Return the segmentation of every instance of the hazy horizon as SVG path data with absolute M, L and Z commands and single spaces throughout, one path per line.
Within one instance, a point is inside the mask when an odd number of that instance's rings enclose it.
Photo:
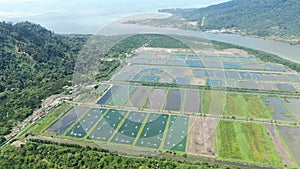
M 68 0 L 64 1 L 52 0 L 47 0 L 43 1 L 39 0 L 14 0 L 8 1 L 0 0 L 0 21 L 15 22 L 28 21 L 39 24 L 57 33 L 82 33 L 86 34 L 95 32 L 102 27 L 114 21 L 132 14 L 150 12 L 156 12 L 160 9 L 167 8 L 184 8 L 203 7 L 228 1 L 230 0 L 201 0 L 203 1 L 195 0 L 188 1 L 176 0 L 168 0 L 164 1 L 154 0 L 150 1 L 140 0 L 117 1 L 117 0 L 104 1 L 88 0 L 83 2 L 78 0 Z

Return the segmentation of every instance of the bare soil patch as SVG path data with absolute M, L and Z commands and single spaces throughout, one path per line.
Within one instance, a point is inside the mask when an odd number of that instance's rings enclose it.
M 196 117 L 190 119 L 190 123 L 189 140 L 188 152 L 189 154 L 202 155 L 214 157 L 217 155 L 214 151 L 214 145 L 215 119 L 205 118 L 196 118 Z
M 285 164 L 289 166 L 294 166 L 296 165 L 292 162 L 290 154 L 289 154 L 284 145 L 284 144 L 281 139 L 278 133 L 273 125 L 266 125 L 266 129 L 269 134 L 269 135 L 271 138 L 276 150 L 279 154 L 282 159 L 283 164 Z

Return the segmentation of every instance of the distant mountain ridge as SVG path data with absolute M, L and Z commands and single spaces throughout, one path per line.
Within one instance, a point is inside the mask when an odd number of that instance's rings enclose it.
M 234 0 L 216 5 L 215 5 L 204 8 L 182 9 L 164 9 L 159 12 L 168 12 L 180 17 L 190 20 L 194 21 L 198 21 L 198 25 L 201 29 L 205 30 L 220 29 L 229 29 L 231 28 L 245 32 L 248 34 L 262 36 L 295 36 L 300 37 L 300 0 Z

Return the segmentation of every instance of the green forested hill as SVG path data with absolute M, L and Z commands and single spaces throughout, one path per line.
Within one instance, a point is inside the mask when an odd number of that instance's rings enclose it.
M 55 34 L 38 25 L 27 22 L 25 22 L 14 24 L 2 22 L 0 24 L 0 136 L 2 136 L 9 133 L 11 127 L 14 122 L 22 120 L 32 113 L 33 110 L 40 105 L 41 100 L 52 94 L 62 92 L 62 87 L 67 84 L 73 71 L 77 52 L 78 53 L 86 39 L 85 37 L 75 36 L 65 36 Z
M 233 0 L 228 2 L 203 8 L 195 9 L 165 9 L 160 12 L 169 12 L 181 17 L 185 18 L 189 20 L 198 21 L 200 28 L 205 30 L 210 29 L 234 28 L 250 34 L 261 36 L 290 36 L 292 35 L 300 37 L 300 0 Z M 204 18 L 204 24 L 205 25 L 201 26 L 202 20 Z
M 26 144 L 19 148 L 12 146 L 8 146 L 3 149 L 0 149 L 0 169 L 4 168 L 7 169 L 14 168 L 27 169 L 36 168 L 40 169 L 57 168 L 72 168 L 77 169 L 82 168 L 97 169 L 95 168 L 104 169 L 152 169 L 156 168 L 163 169 L 207 169 L 211 168 L 220 169 L 225 169 L 238 168 L 203 162 L 193 162 L 179 161 L 165 158 L 153 157 L 144 158 L 127 156 L 122 156 L 109 152 L 106 150 L 94 148 L 86 148 L 75 145 L 56 144 L 54 143 L 42 143 L 33 142 L 27 142 Z

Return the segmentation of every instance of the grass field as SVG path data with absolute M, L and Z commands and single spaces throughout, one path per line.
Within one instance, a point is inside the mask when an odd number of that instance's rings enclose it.
M 264 125 L 260 124 L 250 123 L 235 122 L 225 121 L 221 121 L 218 130 L 218 144 L 219 158 L 223 160 L 244 162 L 260 164 L 261 165 L 266 165 L 276 167 L 282 167 L 281 159 L 276 151 L 274 146 L 272 143 L 271 139 L 268 135 Z
M 234 123 L 227 121 L 221 121 L 219 125 L 218 131 L 219 151 L 218 149 L 220 157 L 238 159 L 242 159 L 243 157 L 242 151 L 240 146 L 238 145 L 238 141 L 236 135 Z
M 226 93 L 222 92 L 215 92 L 209 91 L 205 91 L 204 90 L 202 99 L 203 107 L 202 105 L 203 110 L 202 112 L 206 114 L 211 114 L 222 115 L 225 107 L 226 99 Z
M 227 94 L 226 95 L 226 103 L 224 113 L 229 116 L 247 117 L 252 118 L 259 118 L 272 119 L 271 113 L 270 112 L 268 108 L 264 103 L 260 96 L 255 95 Z

